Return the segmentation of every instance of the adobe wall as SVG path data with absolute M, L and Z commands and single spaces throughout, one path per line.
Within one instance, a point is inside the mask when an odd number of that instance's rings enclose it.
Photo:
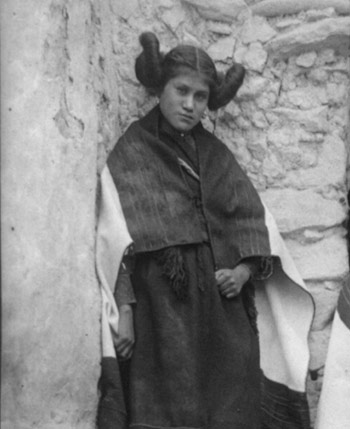
M 88 429 L 94 427 L 97 401 L 97 384 L 100 368 L 100 298 L 94 265 L 95 216 L 97 181 L 97 147 L 103 114 L 100 109 L 99 94 L 112 83 L 114 96 L 117 97 L 116 83 L 111 75 L 101 73 L 98 58 L 100 52 L 106 55 L 109 44 L 101 41 L 103 35 L 95 21 L 100 11 L 95 12 L 91 3 L 84 1 L 9 0 L 1 3 L 1 141 L 1 175 L 2 300 L 1 425 L 2 429 L 50 429 L 61 428 Z M 115 129 L 116 108 L 108 126 Z

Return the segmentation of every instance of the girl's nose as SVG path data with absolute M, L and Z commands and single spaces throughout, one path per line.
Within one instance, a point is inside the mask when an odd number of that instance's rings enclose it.
M 185 97 L 184 102 L 184 108 L 188 110 L 193 110 L 194 104 L 193 96 L 191 95 L 187 95 L 189 96 Z

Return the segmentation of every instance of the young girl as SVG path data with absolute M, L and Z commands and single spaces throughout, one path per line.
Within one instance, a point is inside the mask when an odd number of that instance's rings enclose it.
M 121 371 L 127 414 L 119 427 L 145 428 L 257 429 L 262 427 L 261 406 L 261 376 L 253 283 L 251 279 L 266 279 L 274 273 L 271 244 L 263 206 L 255 189 L 226 146 L 212 134 L 204 129 L 200 122 L 207 109 L 215 110 L 226 104 L 234 97 L 244 78 L 244 68 L 235 63 L 223 77 L 218 73 L 212 60 L 202 49 L 181 44 L 164 56 L 159 52 L 159 42 L 153 33 L 143 33 L 140 38 L 143 51 L 136 61 L 136 76 L 143 85 L 159 94 L 159 104 L 140 120 L 132 124 L 116 145 L 108 159 L 107 168 L 117 190 L 127 230 L 133 243 L 132 250 L 121 262 L 115 289 L 115 297 L 119 313 L 119 322 L 114 341 Z M 297 426 L 287 426 L 282 412 L 277 416 L 284 426 L 270 426 L 285 428 L 308 428 L 308 418 L 303 395 Z M 105 421 L 100 410 L 100 427 Z M 106 389 L 102 389 L 102 400 L 106 398 Z

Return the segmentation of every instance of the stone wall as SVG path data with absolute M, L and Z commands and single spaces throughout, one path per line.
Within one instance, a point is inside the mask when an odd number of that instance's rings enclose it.
M 331 324 L 338 293 L 348 273 L 345 233 L 349 126 L 349 54 L 350 8 L 349 0 L 215 0 L 127 0 L 51 0 L 7 0 L 2 3 L 2 183 L 3 320 L 2 393 L 2 428 L 94 428 L 99 368 L 99 296 L 93 261 L 97 176 L 117 138 L 129 123 L 147 111 L 156 101 L 145 93 L 133 74 L 134 57 L 140 52 L 138 37 L 141 31 L 152 30 L 159 36 L 162 50 L 166 51 L 180 42 L 195 44 L 208 50 L 220 69 L 225 69 L 232 60 L 241 61 L 247 67 L 247 77 L 234 102 L 205 119 L 206 126 L 217 134 L 235 154 L 275 216 L 287 244 L 316 301 L 316 316 L 310 338 L 312 354 L 309 394 L 314 417 Z

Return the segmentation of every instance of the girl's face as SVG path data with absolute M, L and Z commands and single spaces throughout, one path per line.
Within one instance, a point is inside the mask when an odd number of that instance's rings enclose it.
M 180 132 L 186 132 L 191 130 L 200 121 L 208 103 L 209 95 L 209 86 L 201 75 L 194 71 L 188 69 L 188 72 L 184 72 L 169 80 L 164 87 L 159 98 L 161 112 L 173 127 Z

